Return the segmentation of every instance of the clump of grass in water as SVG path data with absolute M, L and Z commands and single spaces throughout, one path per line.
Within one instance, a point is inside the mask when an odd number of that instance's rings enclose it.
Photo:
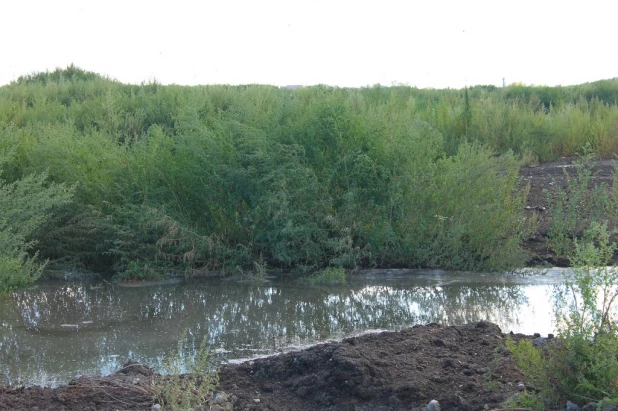
M 346 274 L 343 268 L 330 267 L 323 270 L 319 271 L 308 277 L 306 281 L 311 285 L 342 285 L 346 283 Z
M 164 276 L 160 269 L 161 268 L 156 268 L 147 263 L 142 262 L 138 261 L 132 261 L 127 264 L 126 270 L 116 275 L 116 278 L 123 282 L 140 281 L 156 281 L 164 279 Z

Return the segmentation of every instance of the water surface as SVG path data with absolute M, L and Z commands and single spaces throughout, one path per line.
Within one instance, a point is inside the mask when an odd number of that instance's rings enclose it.
M 144 362 L 160 370 L 169 352 L 177 349 L 179 338 L 185 334 L 181 349 L 187 354 L 193 354 L 204 338 L 209 341 L 215 361 L 232 361 L 296 349 L 307 345 L 377 330 L 397 330 L 414 325 L 435 322 L 452 325 L 487 319 L 499 325 L 504 332 L 543 333 L 553 332 L 550 295 L 553 286 L 562 280 L 561 270 L 553 269 L 544 275 L 522 276 L 417 270 L 370 271 L 351 279 L 348 285 L 340 287 L 312 287 L 292 281 L 277 280 L 260 285 L 242 284 L 225 280 L 189 281 L 174 284 L 139 287 L 124 287 L 107 283 L 78 282 L 72 283 L 45 282 L 7 296 L 0 296 L 0 384 L 21 384 L 56 385 L 80 374 L 105 375 L 113 372 L 129 359 Z

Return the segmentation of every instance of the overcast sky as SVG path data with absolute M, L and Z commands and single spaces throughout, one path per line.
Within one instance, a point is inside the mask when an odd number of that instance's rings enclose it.
M 302 85 L 323 84 L 346 86 L 401 83 L 419 87 L 457 88 L 479 84 L 523 83 L 541 85 L 570 85 L 618 76 L 618 3 L 614 0 L 592 0 L 572 2 L 548 0 L 425 0 L 421 1 L 267 0 L 138 1 L 92 0 L 0 0 L 0 51 L 0 85 L 7 84 L 21 75 L 63 67 L 71 64 L 124 82 L 139 83 L 154 80 L 164 84 L 245 84 Z

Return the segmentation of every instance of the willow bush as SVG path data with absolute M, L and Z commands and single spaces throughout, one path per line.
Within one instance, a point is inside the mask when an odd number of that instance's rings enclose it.
M 291 91 L 270 86 L 164 86 L 157 83 L 128 85 L 72 67 L 50 73 L 34 73 L 0 89 L 0 150 L 14 153 L 3 165 L 4 184 L 13 184 L 31 175 L 46 175 L 49 187 L 75 187 L 75 202 L 56 206 L 57 211 L 40 226 L 37 246 L 28 248 L 26 256 L 65 260 L 98 270 L 109 269 L 136 278 L 179 272 L 189 275 L 207 269 L 239 272 L 258 261 L 269 266 L 309 269 L 328 267 L 388 266 L 439 267 L 459 269 L 504 270 L 522 265 L 526 259 L 519 246 L 529 230 L 519 212 L 525 195 L 515 179 L 522 155 L 543 160 L 572 154 L 586 144 L 602 156 L 614 151 L 618 128 L 614 82 L 559 88 L 532 88 L 515 85 L 502 89 L 483 85 L 464 90 L 421 90 L 405 86 L 350 89 L 316 86 Z
M 11 182 L 6 182 L 0 179 L 0 292 L 5 292 L 17 287 L 27 285 L 39 277 L 45 264 L 37 261 L 38 253 L 34 250 L 37 244 L 36 237 L 38 231 L 44 224 L 54 210 L 66 205 L 71 201 L 72 189 L 64 184 L 46 184 L 46 173 L 41 174 L 30 174 L 18 180 Z M 0 176 L 4 165 L 10 158 L 10 153 L 0 153 Z

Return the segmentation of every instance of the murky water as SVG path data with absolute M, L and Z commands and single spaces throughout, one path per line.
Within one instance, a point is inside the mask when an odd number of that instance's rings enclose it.
M 504 332 L 545 333 L 553 331 L 550 298 L 552 287 L 563 280 L 559 270 L 550 270 L 547 274 L 523 277 L 506 275 L 419 271 L 370 272 L 354 278 L 346 287 L 313 287 L 289 281 L 275 281 L 260 285 L 239 284 L 227 281 L 193 281 L 176 284 L 132 288 L 103 283 L 41 283 L 27 290 L 0 297 L 0 383 L 21 384 L 58 385 L 79 374 L 106 375 L 116 370 L 129 359 L 141 361 L 160 369 L 170 351 L 177 349 L 179 338 L 186 333 L 181 349 L 192 354 L 206 337 L 217 361 L 230 361 L 289 350 L 322 341 L 339 339 L 371 330 L 395 330 L 421 323 L 461 324 L 473 321 L 488 320 L 498 324 Z

